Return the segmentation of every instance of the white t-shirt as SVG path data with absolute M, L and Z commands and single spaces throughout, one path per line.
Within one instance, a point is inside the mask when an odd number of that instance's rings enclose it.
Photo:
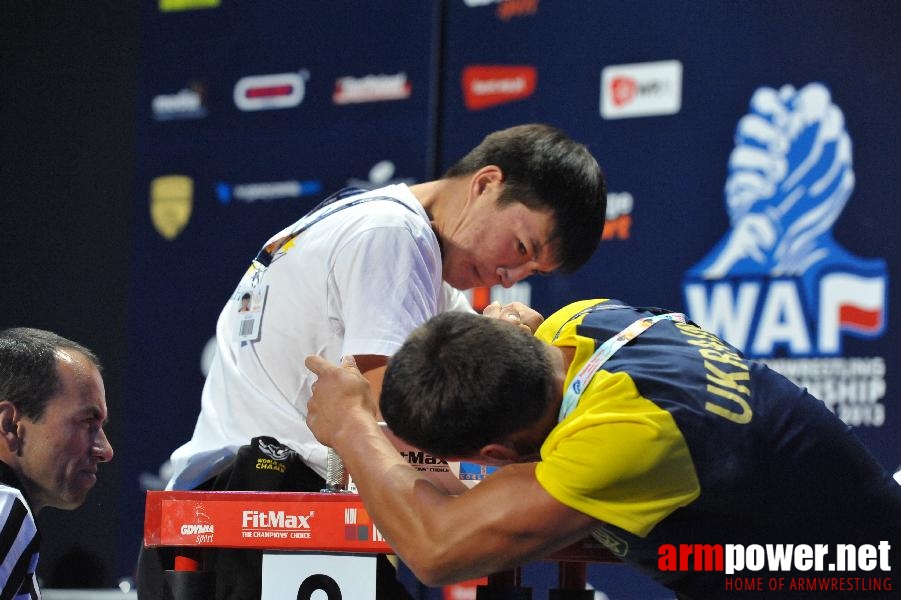
M 173 475 L 166 489 L 191 489 L 221 471 L 238 448 L 257 436 L 272 436 L 293 449 L 319 474 L 325 477 L 327 450 L 314 437 L 304 422 L 314 376 L 304 365 L 305 356 L 315 353 L 335 363 L 345 354 L 393 355 L 414 328 L 442 311 L 472 310 L 465 296 L 442 281 L 440 246 L 422 206 L 406 185 L 394 185 L 341 200 L 307 216 L 270 239 L 270 243 L 342 205 L 354 204 L 317 221 L 281 249 L 253 288 L 257 305 L 262 306 L 258 341 L 240 341 L 237 333 L 245 316 L 241 298 L 249 289 L 254 269 L 249 270 L 220 315 L 217 325 L 217 349 L 202 393 L 201 411 L 191 440 L 172 454 Z M 366 197 L 382 198 L 360 203 Z M 263 288 L 266 298 L 259 304 Z

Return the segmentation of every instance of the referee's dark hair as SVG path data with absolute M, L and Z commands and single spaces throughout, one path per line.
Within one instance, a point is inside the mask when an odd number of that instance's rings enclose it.
M 39 329 L 20 327 L 7 329 L 0 333 L 0 401 L 7 400 L 23 411 L 24 415 L 34 421 L 39 420 L 50 398 L 60 390 L 61 383 L 59 379 L 57 368 L 59 357 L 59 351 L 72 351 L 80 353 L 86 357 L 100 370 L 101 366 L 99 359 L 92 351 L 80 344 L 52 332 Z

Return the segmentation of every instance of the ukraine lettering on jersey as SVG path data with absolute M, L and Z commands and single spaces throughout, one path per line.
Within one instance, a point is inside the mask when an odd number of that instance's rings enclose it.
M 747 362 L 732 349 L 715 336 L 691 324 L 675 323 L 680 332 L 690 338 L 688 344 L 697 348 L 705 369 L 707 382 L 707 392 L 715 397 L 706 402 L 704 407 L 707 411 L 738 424 L 748 424 L 752 418 L 752 411 L 749 403 L 751 394 L 748 384 L 750 380 L 750 373 Z
M 749 356 L 840 356 L 844 335 L 874 339 L 886 331 L 888 278 L 885 259 L 856 257 L 833 238 L 832 228 L 851 195 L 855 184 L 851 144 L 842 112 L 833 102 L 829 90 L 821 83 L 811 83 L 799 90 L 787 84 L 778 90 L 762 86 L 752 96 L 749 113 L 738 122 L 725 185 L 725 202 L 732 227 L 708 254 L 686 272 L 682 287 L 688 315 L 705 329 L 714 332 Z

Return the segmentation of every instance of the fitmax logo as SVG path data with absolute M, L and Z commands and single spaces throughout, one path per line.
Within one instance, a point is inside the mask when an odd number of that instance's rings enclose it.
M 242 512 L 242 528 L 265 529 L 311 529 L 309 521 L 316 513 L 312 512 L 307 515 L 298 515 L 286 513 L 285 511 L 265 511 L 247 510 Z
M 447 461 L 431 454 L 420 451 L 406 451 L 400 453 L 407 461 L 410 465 L 448 465 Z

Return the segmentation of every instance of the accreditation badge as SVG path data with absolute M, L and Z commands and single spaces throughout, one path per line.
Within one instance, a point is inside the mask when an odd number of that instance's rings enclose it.
M 260 341 L 260 328 L 268 289 L 268 285 L 248 285 L 242 284 L 235 291 L 231 303 L 236 321 L 234 330 L 236 334 L 236 342 L 247 342 Z

